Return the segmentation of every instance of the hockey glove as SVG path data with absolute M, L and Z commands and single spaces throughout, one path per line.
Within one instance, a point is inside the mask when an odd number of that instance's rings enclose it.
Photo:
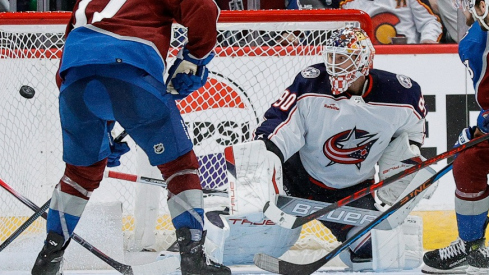
M 453 148 L 456 148 L 463 144 L 467 143 L 468 142 L 473 138 L 476 127 L 477 126 L 472 126 L 474 127 L 471 127 L 463 129 L 458 138 Z
M 198 59 L 191 55 L 189 51 L 184 47 L 178 54 L 176 60 L 169 70 L 166 82 L 168 92 L 173 95 L 175 99 L 182 99 L 189 95 L 189 94 L 205 85 L 208 75 L 208 70 L 206 66 L 212 59 L 214 57 L 214 53 L 212 52 L 203 59 Z
M 126 153 L 130 151 L 130 147 L 128 146 L 127 142 L 114 142 L 114 141 L 111 135 L 109 133 L 110 141 L 110 145 L 111 153 L 108 157 L 107 167 L 116 167 L 120 165 L 121 164 L 120 159 L 121 156 Z
M 419 148 L 415 145 L 410 145 L 409 143 L 408 134 L 405 132 L 391 142 L 384 151 L 378 163 L 379 165 L 379 179 L 384 180 L 406 169 L 407 169 L 423 160 Z M 379 199 L 384 203 L 391 206 L 395 203 L 417 173 L 413 173 L 398 180 L 378 190 L 376 194 Z
M 482 110 L 479 115 L 477 119 L 477 126 L 481 132 L 485 134 L 488 133 L 489 133 L 489 110 Z

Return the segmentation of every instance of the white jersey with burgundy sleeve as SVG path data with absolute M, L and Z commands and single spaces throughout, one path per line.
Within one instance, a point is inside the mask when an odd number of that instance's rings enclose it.
M 293 84 L 287 88 L 284 94 L 265 114 L 265 121 L 255 130 L 255 138 L 269 139 L 279 148 L 286 160 L 298 151 L 305 169 L 312 178 L 329 187 L 340 189 L 352 186 L 374 177 L 376 164 L 391 140 L 406 131 L 411 141 L 422 144 L 425 136 L 425 118 L 426 112 L 423 99 L 419 85 L 408 77 L 374 69 L 370 70 L 366 89 L 363 96 L 352 96 L 347 92 L 336 96 L 332 95 L 327 72 L 323 63 L 304 69 L 296 78 Z

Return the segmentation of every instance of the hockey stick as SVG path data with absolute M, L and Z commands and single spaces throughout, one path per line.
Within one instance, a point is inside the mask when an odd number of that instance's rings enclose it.
M 119 172 L 107 170 L 104 173 L 104 177 L 109 178 L 119 179 L 127 181 L 136 182 L 146 184 L 153 185 L 166 188 L 167 186 L 166 182 L 160 179 L 152 178 L 130 174 Z M 214 189 L 202 188 L 203 193 L 207 195 L 213 195 L 217 196 L 228 197 L 227 190 L 218 190 Z
M 153 185 L 167 188 L 167 184 L 164 180 L 129 174 L 120 172 L 112 171 L 105 171 L 104 176 L 110 178 L 118 179 L 135 182 Z M 227 190 L 219 190 L 203 188 L 202 190 L 204 194 L 228 197 Z M 115 139 L 114 137 L 114 142 L 120 142 L 128 135 L 125 130 L 119 134 Z
M 489 134 L 481 136 L 448 151 L 440 154 L 425 161 L 417 164 L 386 179 L 380 181 L 368 187 L 362 189 L 334 203 L 327 207 L 320 209 L 313 213 L 302 217 L 298 217 L 284 213 L 285 212 L 279 210 L 273 202 L 267 202 L 264 207 L 264 214 L 274 222 L 282 227 L 292 229 L 303 225 L 310 221 L 315 219 L 333 210 L 363 197 L 368 194 L 372 193 L 376 190 L 381 188 L 406 176 L 416 172 L 441 160 L 451 157 L 464 150 L 484 141 L 489 139 Z
M 382 214 L 382 212 L 373 210 L 366 209 L 347 206 L 342 206 L 342 207 L 335 209 L 329 213 L 318 218 L 319 220 L 357 226 L 363 226 L 371 222 L 380 215 Z M 331 203 L 324 202 L 281 195 L 278 194 L 276 206 L 282 211 L 288 214 L 299 216 L 304 216 L 322 208 L 329 206 Z
M 19 227 L 0 245 L 0 252 L 2 251 L 14 240 L 24 231 L 36 220 L 49 208 L 50 203 L 51 199 L 49 199 L 44 205 L 29 218 Z
M 128 135 L 126 131 L 124 129 L 123 132 L 121 132 L 115 139 L 114 137 L 114 142 L 120 142 Z
M 314 262 L 306 264 L 295 264 L 261 253 L 255 255 L 254 260 L 255 265 L 267 271 L 280 274 L 293 275 L 311 274 L 320 268 L 351 245 L 354 242 L 367 233 L 377 225 L 393 214 L 408 202 L 415 198 L 452 169 L 452 162 L 438 172 L 401 199 L 366 226 L 361 229 L 355 234 L 326 255 L 326 256 Z
M 102 252 L 75 233 L 73 233 L 72 239 L 88 250 L 97 257 L 122 274 L 127 275 L 167 274 L 175 271 L 180 265 L 179 261 L 176 257 L 172 257 L 155 262 L 136 266 L 126 265 L 115 260 Z M 0 179 L 0 185 L 11 194 L 18 199 L 25 205 L 37 213 L 40 209 L 37 205 L 21 194 L 17 192 L 6 183 Z M 40 215 L 47 220 L 47 214 L 44 212 Z
M 122 131 L 119 135 L 114 138 L 114 142 L 121 142 L 127 135 L 127 133 L 125 129 L 124 131 Z
M 321 220 L 358 226 L 374 220 L 382 212 L 346 206 L 344 206 L 330 212 L 330 213 L 317 219 Z M 303 216 L 319 209 L 329 206 L 331 203 L 310 200 L 288 196 L 279 195 L 277 198 L 277 207 L 286 213 L 299 216 Z M 152 178 L 125 173 L 107 170 L 104 174 L 104 177 L 109 178 L 118 179 L 163 187 L 166 187 L 166 183 L 164 180 Z M 213 195 L 217 196 L 228 197 L 229 195 L 226 190 L 207 189 L 203 188 L 203 193 L 207 195 Z

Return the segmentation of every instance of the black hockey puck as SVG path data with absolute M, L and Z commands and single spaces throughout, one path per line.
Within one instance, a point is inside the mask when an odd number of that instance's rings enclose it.
M 25 98 L 29 99 L 33 98 L 35 94 L 35 90 L 31 87 L 27 85 L 23 85 L 20 89 L 19 91 L 20 95 L 24 97 Z

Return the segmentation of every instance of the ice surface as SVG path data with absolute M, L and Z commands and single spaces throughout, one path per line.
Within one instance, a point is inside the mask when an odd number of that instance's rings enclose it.
M 366 272 L 349 272 L 342 268 L 325 268 L 313 273 L 316 274 L 324 274 L 345 275 L 349 275 L 353 274 L 360 275 L 387 274 L 403 275 L 407 275 L 422 274 L 419 268 L 418 269 L 396 272 L 386 272 L 382 273 Z M 273 274 L 262 270 L 255 266 L 231 266 L 232 274 L 246 275 L 250 274 L 255 275 L 266 275 Z M 65 271 L 63 275 L 92 275 L 97 274 L 106 275 L 121 274 L 115 271 Z M 7 272 L 0 271 L 0 275 L 27 275 L 31 273 L 27 271 L 5 271 Z M 175 272 L 170 275 L 179 275 L 181 272 Z

